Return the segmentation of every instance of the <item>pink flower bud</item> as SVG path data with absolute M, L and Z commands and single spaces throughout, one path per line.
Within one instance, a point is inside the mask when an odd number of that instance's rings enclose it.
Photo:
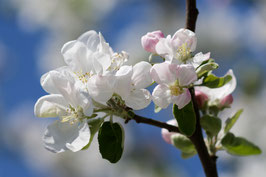
M 164 38 L 164 34 L 159 30 L 158 31 L 148 32 L 146 35 L 142 36 L 141 40 L 142 46 L 145 50 L 152 53 L 156 53 L 155 48 L 155 47 L 158 42 L 160 38 Z
M 208 96 L 204 93 L 198 90 L 195 90 L 195 95 L 198 106 L 200 109 L 203 108 L 204 105 L 207 100 L 208 102 Z
M 162 129 L 161 131 L 162 137 L 166 143 L 167 141 L 168 144 L 172 144 L 171 140 L 171 136 L 176 133 L 170 132 L 166 129 Z M 172 125 L 177 126 L 177 123 L 175 119 L 174 119 L 167 121 L 167 125 L 168 124 Z
M 222 99 L 220 103 L 220 107 L 227 107 L 232 104 L 233 100 L 233 98 L 232 94 L 230 94 L 228 95 Z

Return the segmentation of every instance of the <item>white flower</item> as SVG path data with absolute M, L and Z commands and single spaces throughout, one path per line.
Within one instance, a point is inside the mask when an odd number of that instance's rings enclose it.
M 93 99 L 100 102 L 105 102 L 110 99 L 114 92 L 113 87 L 115 81 L 113 77 L 115 74 L 128 59 L 128 54 L 123 51 L 120 53 L 115 53 L 109 45 L 110 44 L 106 43 L 101 33 L 98 34 L 94 31 L 88 31 L 82 35 L 76 40 L 66 43 L 63 47 L 61 51 L 64 57 L 66 63 L 78 76 L 81 81 L 87 85 L 89 92 Z
M 150 92 L 146 89 L 145 88 L 149 86 L 153 82 L 150 74 L 150 70 L 152 66 L 149 63 L 142 61 L 133 66 L 122 66 L 121 68 L 116 74 L 117 82 L 116 80 L 115 92 L 122 97 L 122 98 L 127 106 L 135 110 L 143 109 L 149 105 L 151 101 L 151 96 Z
M 210 105 L 218 105 L 222 103 L 222 101 L 227 101 L 222 99 L 227 99 L 231 98 L 230 94 L 235 90 L 237 83 L 235 76 L 232 70 L 230 69 L 225 75 L 225 76 L 228 75 L 232 76 L 232 78 L 228 83 L 223 86 L 219 88 L 214 88 L 214 89 L 202 86 L 198 87 L 194 87 L 196 88 L 194 89 L 202 92 L 207 95 L 209 100 L 208 103 Z M 231 102 L 229 101 L 231 104 L 232 102 L 231 100 Z M 225 104 L 224 102 L 223 104 Z
M 192 65 L 183 65 L 171 64 L 164 62 L 165 63 L 156 64 L 152 67 L 151 72 L 152 79 L 159 84 L 154 89 L 152 95 L 154 103 L 158 106 L 162 108 L 166 108 L 171 103 L 173 103 L 177 105 L 180 110 L 182 108 L 190 102 L 191 98 L 190 92 L 189 91 L 187 87 L 198 79 L 194 68 Z
M 57 153 L 62 152 L 66 150 L 70 150 L 74 152 L 81 150 L 89 142 L 90 136 L 90 131 L 87 122 L 86 116 L 91 116 L 93 111 L 93 107 L 89 96 L 81 86 L 82 85 L 73 73 L 69 71 L 67 67 L 63 67 L 56 70 L 51 71 L 42 76 L 41 80 L 41 84 L 44 89 L 51 94 L 39 98 L 34 107 L 34 112 L 37 117 L 58 117 L 61 119 L 56 121 L 52 124 L 48 126 L 43 139 L 46 148 L 51 151 Z
M 182 29 L 177 30 L 173 36 L 172 38 L 169 34 L 166 38 L 160 38 L 158 43 L 156 45 L 155 50 L 156 48 L 156 53 L 164 58 L 165 58 L 166 62 L 180 64 L 192 64 L 195 68 L 204 61 L 210 58 L 210 53 L 205 54 L 199 53 L 192 57 L 191 52 L 194 52 L 196 48 L 197 40 L 195 33 L 187 29 Z

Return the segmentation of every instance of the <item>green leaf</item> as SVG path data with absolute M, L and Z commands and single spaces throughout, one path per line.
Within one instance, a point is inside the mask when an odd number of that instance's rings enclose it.
M 171 138 L 172 142 L 175 147 L 179 149 L 183 152 L 188 153 L 194 152 L 195 150 L 195 148 L 192 142 L 185 136 L 181 134 L 177 133 L 171 136 Z
M 187 159 L 197 154 L 197 153 L 196 149 L 195 151 L 187 153 L 188 152 L 183 152 L 182 151 L 181 156 L 183 159 Z
M 227 75 L 223 77 L 218 77 L 212 74 L 208 75 L 207 77 L 205 77 L 201 86 L 205 86 L 211 88 L 217 88 L 221 87 L 227 83 L 232 79 L 232 76 L 228 75 Z
M 212 136 L 216 136 L 219 132 L 221 129 L 222 124 L 220 119 L 218 118 L 207 115 L 205 115 L 200 119 L 200 123 L 202 127 L 206 132 L 208 135 Z
M 240 137 L 234 137 L 236 136 L 232 133 L 228 132 L 223 138 L 221 142 L 222 146 L 226 149 L 227 152 L 233 155 L 245 156 L 250 155 L 254 155 L 261 154 L 261 152 L 260 148 L 244 138 Z
M 196 118 L 193 105 L 191 101 L 190 103 L 186 105 L 186 106 L 181 109 L 178 109 L 178 106 L 174 104 L 173 107 L 173 114 L 176 119 L 178 123 L 179 128 L 182 133 L 188 136 L 190 136 L 194 133 L 196 126 Z
M 211 62 L 212 63 L 207 63 L 202 65 L 197 69 L 197 73 L 198 79 L 202 77 L 207 73 L 210 71 L 211 71 L 218 68 L 219 65 L 217 63 Z
M 98 131 L 104 120 L 104 118 L 96 118 L 98 119 L 93 119 L 88 121 L 88 123 L 90 130 L 91 135 L 90 138 L 89 142 L 85 147 L 84 146 L 82 150 L 85 150 L 89 148 L 92 141 L 95 135 Z
M 215 63 L 215 60 L 211 58 L 209 59 L 204 61 L 195 69 L 197 69 L 203 65 L 207 63 Z
M 230 130 L 238 119 L 241 114 L 242 114 L 243 110 L 244 109 L 241 109 L 237 111 L 232 118 L 228 118 L 225 123 L 226 124 L 224 130 L 225 133 L 229 132 Z
M 161 111 L 162 109 L 162 108 L 156 105 L 155 104 L 154 112 L 157 113 Z
M 115 163 L 119 161 L 122 155 L 124 146 L 124 132 L 123 128 L 119 123 L 105 122 L 104 122 L 101 127 L 99 131 L 98 136 L 99 146 L 100 152 L 103 158 L 106 159 L 112 163 Z

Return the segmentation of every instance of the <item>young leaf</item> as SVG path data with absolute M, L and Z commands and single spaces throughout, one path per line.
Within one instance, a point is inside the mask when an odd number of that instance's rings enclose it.
M 179 149 L 183 152 L 188 153 L 194 152 L 195 150 L 195 148 L 192 142 L 185 136 L 181 134 L 177 133 L 171 136 L 171 140 L 174 146 Z
M 90 130 L 91 135 L 90 138 L 89 142 L 85 147 L 84 146 L 82 150 L 84 150 L 88 149 L 95 135 L 98 131 L 100 127 L 104 120 L 103 118 L 96 118 L 98 119 L 93 119 L 88 121 L 88 123 Z
M 225 123 L 226 124 L 224 130 L 225 133 L 229 132 L 230 130 L 238 119 L 241 114 L 242 114 L 243 110 L 244 109 L 241 109 L 237 111 L 232 118 L 228 118 Z
M 197 69 L 197 73 L 198 79 L 200 78 L 210 71 L 211 71 L 218 68 L 218 64 L 213 62 L 211 63 L 207 63 L 202 65 Z
M 178 109 L 178 106 L 174 104 L 173 107 L 173 114 L 178 123 L 179 128 L 182 133 L 188 136 L 190 136 L 194 133 L 196 126 L 196 118 L 193 105 L 191 101 L 190 103 L 185 106 L 184 108 L 180 109 Z
M 218 134 L 221 129 L 221 126 L 222 124 L 220 119 L 215 117 L 212 117 L 208 115 L 205 115 L 201 118 L 200 123 L 202 127 L 206 132 L 208 134 L 212 136 L 214 136 Z
M 182 151 L 181 156 L 183 159 L 187 159 L 197 154 L 197 153 L 196 149 L 195 151 L 187 153 L 188 152 L 183 152 Z
M 233 133 L 228 132 L 223 138 L 221 142 L 222 146 L 225 148 L 227 152 L 233 155 L 245 156 L 250 155 L 254 155 L 261 154 L 261 152 L 260 148 L 247 140 L 241 137 L 235 137 Z
M 105 122 L 104 122 L 101 127 L 99 131 L 98 136 L 99 146 L 100 152 L 103 158 L 106 159 L 112 163 L 115 163 L 119 161 L 122 155 L 124 146 L 124 132 L 122 127 L 119 123 Z
M 212 74 L 208 75 L 208 76 L 204 78 L 202 85 L 203 86 L 205 86 L 211 88 L 217 88 L 221 87 L 227 83 L 232 79 L 232 76 L 228 75 L 227 75 L 223 77 L 218 77 Z

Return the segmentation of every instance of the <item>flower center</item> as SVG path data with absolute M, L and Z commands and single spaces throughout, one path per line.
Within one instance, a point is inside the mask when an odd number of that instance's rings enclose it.
M 78 78 L 81 82 L 85 84 L 86 83 L 88 82 L 88 78 L 90 78 L 93 74 L 88 72 L 84 73 L 82 71 L 82 70 L 78 72 L 74 72 L 78 77 Z
M 65 111 L 67 111 L 68 115 L 64 116 L 61 117 L 61 122 L 69 122 L 71 125 L 77 122 L 82 120 L 84 117 L 83 108 L 79 106 L 76 109 L 70 105 L 69 104 L 69 108 Z
M 177 79 L 173 84 L 169 86 L 170 92 L 171 90 L 171 95 L 177 96 L 183 93 L 183 90 L 181 86 L 180 88 L 179 82 Z
M 181 60 L 182 62 L 186 63 L 187 60 L 191 58 L 191 51 L 189 47 L 188 48 L 187 43 L 182 44 L 178 49 L 177 52 L 177 59 Z

